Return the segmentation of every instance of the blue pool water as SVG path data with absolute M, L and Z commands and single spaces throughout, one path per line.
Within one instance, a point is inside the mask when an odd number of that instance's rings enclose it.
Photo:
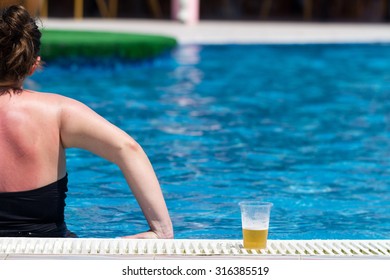
M 151 61 L 135 62 L 122 62 L 118 60 L 78 61 L 66 60 L 46 63 L 45 70 L 33 76 L 29 82 L 30 87 L 40 90 L 59 93 L 81 100 L 130 134 L 142 145 L 152 161 L 162 186 L 173 221 L 177 238 L 241 239 L 239 201 L 247 199 L 259 199 L 273 202 L 269 239 L 390 239 L 390 45 L 250 45 L 182 46 L 164 56 Z M 114 237 L 132 234 L 147 229 L 146 223 L 119 170 L 113 165 L 84 151 L 72 149 L 67 152 L 70 183 L 67 202 L 66 217 L 69 228 L 82 237 Z

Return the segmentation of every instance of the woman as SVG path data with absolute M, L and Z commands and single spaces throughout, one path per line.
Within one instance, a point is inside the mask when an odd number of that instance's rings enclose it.
M 35 22 L 23 6 L 12 6 L 2 11 L 0 21 L 0 236 L 58 236 L 65 237 L 68 233 L 64 219 L 65 193 L 67 189 L 67 179 L 65 155 L 64 149 L 74 147 L 88 150 L 118 165 L 137 200 L 151 229 L 128 237 L 137 238 L 173 238 L 173 231 L 170 217 L 157 179 L 149 160 L 140 146 L 126 133 L 110 123 L 83 104 L 72 99 L 58 95 L 31 91 L 21 88 L 26 77 L 33 74 L 40 64 L 39 50 L 41 34 Z

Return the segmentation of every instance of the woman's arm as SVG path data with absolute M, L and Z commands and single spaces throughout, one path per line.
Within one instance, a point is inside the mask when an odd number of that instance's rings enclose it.
M 85 149 L 118 165 L 140 206 L 150 227 L 151 231 L 140 233 L 129 237 L 140 238 L 173 238 L 173 230 L 171 221 L 160 186 L 152 166 L 147 156 L 139 144 L 126 133 L 103 118 L 85 105 L 75 100 L 63 97 L 61 99 L 60 130 L 62 143 L 65 148 L 75 147 Z

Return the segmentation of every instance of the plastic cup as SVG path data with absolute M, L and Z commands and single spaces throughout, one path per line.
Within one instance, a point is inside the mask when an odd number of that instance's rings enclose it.
M 242 226 L 243 238 L 243 242 L 244 248 L 249 249 L 262 249 L 266 248 L 268 235 L 269 224 L 271 207 L 274 205 L 270 202 L 248 201 L 243 201 L 239 203 L 241 211 Z

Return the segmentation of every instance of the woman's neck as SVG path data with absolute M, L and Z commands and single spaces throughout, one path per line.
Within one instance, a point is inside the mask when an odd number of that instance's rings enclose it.
M 21 87 L 23 83 L 23 81 L 0 81 L 0 87 Z
M 4 82 L 0 82 L 0 96 L 7 93 L 18 93 L 22 92 L 22 83 L 18 83 Z
M 10 90 L 15 89 L 20 89 L 18 90 L 22 89 L 22 86 L 23 82 L 12 82 L 0 81 L 0 91 Z

